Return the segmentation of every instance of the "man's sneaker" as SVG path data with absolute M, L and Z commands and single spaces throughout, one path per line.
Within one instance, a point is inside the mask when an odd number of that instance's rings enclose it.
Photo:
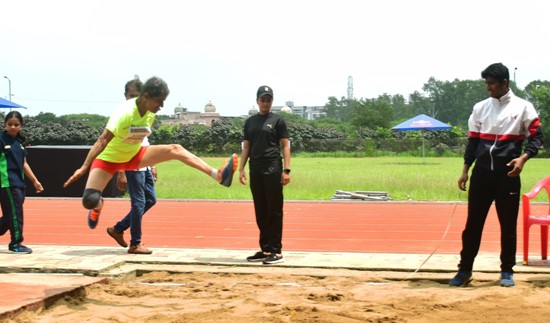
M 131 245 L 129 249 L 128 248 L 128 253 L 133 254 L 152 254 L 152 251 L 140 243 L 141 244 L 135 245 Z
M 503 287 L 511 287 L 515 286 L 515 283 L 513 277 L 513 273 L 511 272 L 501 272 L 500 281 L 500 285 Z
M 246 258 L 248 262 L 260 262 L 266 259 L 271 254 L 267 254 L 262 251 L 258 251 L 253 255 Z
M 104 204 L 103 198 L 101 196 L 100 200 L 102 205 L 101 208 L 97 209 L 93 209 L 89 211 L 88 216 L 88 224 L 90 229 L 94 229 L 97 225 L 101 211 L 102 208 Z
M 18 247 L 10 247 L 9 250 L 14 253 L 24 254 L 28 254 L 32 253 L 32 249 L 27 247 L 23 245 L 19 245 Z
M 283 256 L 280 254 L 271 253 L 267 258 L 263 260 L 263 264 L 273 264 L 282 263 L 285 261 Z
M 120 233 L 116 232 L 114 227 L 109 227 L 106 229 L 108 234 L 121 246 L 126 248 L 128 245 L 126 241 L 124 239 L 124 233 Z
M 228 187 L 230 187 L 232 183 L 233 174 L 234 174 L 238 166 L 238 156 L 235 154 L 233 154 L 225 165 L 218 170 L 218 180 L 221 185 Z
M 472 272 L 470 271 L 465 271 L 459 270 L 457 274 L 449 281 L 449 285 L 452 286 L 458 287 L 465 286 L 471 282 L 472 280 Z

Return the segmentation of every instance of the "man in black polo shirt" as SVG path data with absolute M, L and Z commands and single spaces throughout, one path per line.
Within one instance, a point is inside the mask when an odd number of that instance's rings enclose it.
M 259 242 L 261 250 L 246 259 L 252 262 L 262 262 L 266 264 L 274 264 L 284 262 L 282 251 L 283 205 L 283 186 L 290 182 L 290 161 L 291 157 L 288 131 L 285 121 L 279 116 L 270 111 L 273 103 L 273 90 L 268 86 L 263 85 L 257 90 L 257 103 L 259 107 L 259 113 L 247 119 L 244 126 L 244 133 L 243 146 L 239 170 L 240 174 L 239 179 L 242 184 L 246 184 L 247 178 L 244 168 L 249 158 L 250 186 L 253 198 L 257 225 L 260 232 Z

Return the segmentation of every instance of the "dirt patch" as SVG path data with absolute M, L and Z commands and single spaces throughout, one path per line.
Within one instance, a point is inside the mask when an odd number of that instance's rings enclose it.
M 486 274 L 487 279 L 476 279 L 469 288 L 452 288 L 447 285 L 449 274 L 424 278 L 420 275 L 414 280 L 398 279 L 399 274 L 390 274 L 379 272 L 354 272 L 333 270 L 308 274 L 296 270 L 292 273 L 268 273 L 202 272 L 176 273 L 154 272 L 130 279 L 112 281 L 108 284 L 96 284 L 87 288 L 79 295 L 67 296 L 39 311 L 22 313 L 7 322 L 227 322 L 329 322 L 333 323 L 348 322 L 519 322 L 524 321 L 539 322 L 546 321 L 550 315 L 550 280 L 548 275 L 516 274 L 517 287 L 503 288 L 498 283 L 498 274 Z

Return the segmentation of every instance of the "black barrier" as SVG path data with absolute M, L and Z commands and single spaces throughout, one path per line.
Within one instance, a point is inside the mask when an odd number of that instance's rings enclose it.
M 26 196 L 32 196 L 55 197 L 81 197 L 83 193 L 88 175 L 88 173 L 66 188 L 63 187 L 64 182 L 82 165 L 91 147 L 92 146 L 49 146 L 42 145 L 26 147 L 28 150 L 27 161 L 34 173 L 42 184 L 44 188 L 43 192 L 38 194 L 29 179 L 26 177 Z M 118 197 L 124 195 L 116 186 L 116 173 L 103 192 L 103 197 Z

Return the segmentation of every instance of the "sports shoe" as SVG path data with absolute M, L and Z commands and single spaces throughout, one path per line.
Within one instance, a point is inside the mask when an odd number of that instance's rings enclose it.
M 131 245 L 129 249 L 128 248 L 128 253 L 133 254 L 152 254 L 152 251 L 140 243 L 141 244 L 135 245 Z
M 27 247 L 23 245 L 19 245 L 18 247 L 10 247 L 9 250 L 14 253 L 23 254 L 28 254 L 32 253 L 32 249 Z
M 218 170 L 218 180 L 221 185 L 228 187 L 230 187 L 232 183 L 233 174 L 234 174 L 238 166 L 238 157 L 236 154 L 232 154 L 232 155 L 227 163 L 222 167 Z
M 253 255 L 246 258 L 248 260 L 246 261 L 255 262 L 260 262 L 266 259 L 271 254 L 267 254 L 262 251 L 258 251 Z
M 513 273 L 511 272 L 501 272 L 500 281 L 500 285 L 503 287 L 511 287 L 515 286 L 515 283 L 513 279 Z
M 267 258 L 263 260 L 263 264 L 273 264 L 282 263 L 285 261 L 283 256 L 280 254 L 271 253 Z
M 449 281 L 449 285 L 451 286 L 460 287 L 468 285 L 472 280 L 472 272 L 470 271 L 465 271 L 459 270 L 457 274 Z
M 103 199 L 101 196 L 100 200 L 102 205 L 101 208 L 97 209 L 93 209 L 89 211 L 88 216 L 88 225 L 90 229 L 94 229 L 97 225 L 101 211 L 101 210 L 104 205 Z
M 120 233 L 116 232 L 114 227 L 107 227 L 106 231 L 119 245 L 126 248 L 128 245 L 126 241 L 124 239 L 124 232 Z

